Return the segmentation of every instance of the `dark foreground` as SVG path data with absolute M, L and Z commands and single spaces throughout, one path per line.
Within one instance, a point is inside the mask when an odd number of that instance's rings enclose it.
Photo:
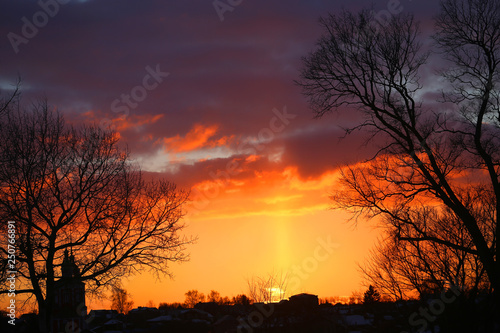
M 242 333 L 321 332 L 349 333 L 360 332 L 365 333 L 442 332 L 475 332 L 479 333 L 500 332 L 500 328 L 494 322 L 494 318 L 500 317 L 500 313 L 486 297 L 481 300 L 470 301 L 450 295 L 440 296 L 419 301 L 411 301 L 345 305 L 340 303 L 333 305 L 328 303 L 319 305 L 314 295 L 302 294 L 292 300 L 268 304 L 258 303 L 250 305 L 219 305 L 215 303 L 198 303 L 194 309 L 174 308 L 165 308 L 161 309 L 140 307 L 131 311 L 125 316 L 111 310 L 92 310 L 86 318 L 87 328 L 83 330 L 68 328 L 65 333 L 78 332 L 112 333 L 125 332 L 157 332 Z M 16 321 L 15 327 L 6 323 L 8 318 L 4 318 L 0 332 L 39 332 L 36 328 L 36 315 L 25 315 Z

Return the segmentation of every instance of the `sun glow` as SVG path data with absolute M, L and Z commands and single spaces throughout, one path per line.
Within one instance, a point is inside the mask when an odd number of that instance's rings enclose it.
M 278 302 L 285 298 L 285 293 L 281 288 L 277 287 L 272 287 L 267 289 L 270 294 L 271 303 L 272 302 Z

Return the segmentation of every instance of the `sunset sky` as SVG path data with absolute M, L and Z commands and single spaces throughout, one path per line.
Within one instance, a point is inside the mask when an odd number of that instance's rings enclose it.
M 246 279 L 274 272 L 287 272 L 297 292 L 309 292 L 323 297 L 349 294 L 364 288 L 357 267 L 368 255 L 378 232 L 371 223 L 348 224 L 349 213 L 331 210 L 329 196 L 335 187 L 339 166 L 369 158 L 376 147 L 362 145 L 368 133 L 357 133 L 342 140 L 342 128 L 356 122 L 358 114 L 352 112 L 315 119 L 294 79 L 299 79 L 302 57 L 313 51 L 321 32 L 318 17 L 344 9 L 355 10 L 372 5 L 377 13 L 398 1 L 245 0 L 223 13 L 218 13 L 212 0 L 162 1 L 75 0 L 47 9 L 53 13 L 35 32 L 25 28 L 28 37 L 12 43 L 12 33 L 22 37 L 24 22 L 43 19 L 41 5 L 35 1 L 14 1 L 0 0 L 0 91 L 8 94 L 19 75 L 22 80 L 22 93 L 25 104 L 43 97 L 62 112 L 67 121 L 77 124 L 94 122 L 103 126 L 113 125 L 135 160 L 149 176 L 166 178 L 191 191 L 192 202 L 187 206 L 185 235 L 198 237 L 198 241 L 187 249 L 191 257 L 189 262 L 170 265 L 174 278 L 156 281 L 146 272 L 123 282 L 138 306 L 151 300 L 155 303 L 183 301 L 185 292 L 194 288 L 206 294 L 213 289 L 225 297 L 247 292 Z M 430 19 L 438 11 L 438 0 L 401 0 L 399 4 L 404 12 L 413 12 L 421 20 L 424 33 L 432 30 Z M 90 307 L 103 307 L 95 300 Z

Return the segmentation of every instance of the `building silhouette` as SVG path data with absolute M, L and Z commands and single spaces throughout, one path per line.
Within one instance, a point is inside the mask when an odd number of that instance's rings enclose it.
M 64 257 L 61 267 L 61 278 L 57 281 L 55 281 L 54 304 L 52 315 L 52 323 L 51 332 L 55 333 L 62 332 L 76 332 L 86 328 L 86 324 L 85 319 L 87 312 L 85 301 L 85 285 L 80 278 L 80 271 L 75 262 L 73 254 L 69 255 L 68 250 L 65 250 Z

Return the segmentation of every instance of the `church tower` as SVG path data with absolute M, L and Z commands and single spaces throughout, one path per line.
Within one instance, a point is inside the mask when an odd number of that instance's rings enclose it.
M 69 255 L 68 250 L 65 250 L 64 257 L 61 267 L 61 278 L 55 282 L 55 295 L 53 312 L 52 317 L 52 327 L 51 332 L 57 333 L 71 331 L 77 332 L 86 328 L 85 321 L 85 317 L 87 313 L 87 309 L 85 303 L 85 285 L 80 279 L 80 271 L 75 262 L 73 254 Z

